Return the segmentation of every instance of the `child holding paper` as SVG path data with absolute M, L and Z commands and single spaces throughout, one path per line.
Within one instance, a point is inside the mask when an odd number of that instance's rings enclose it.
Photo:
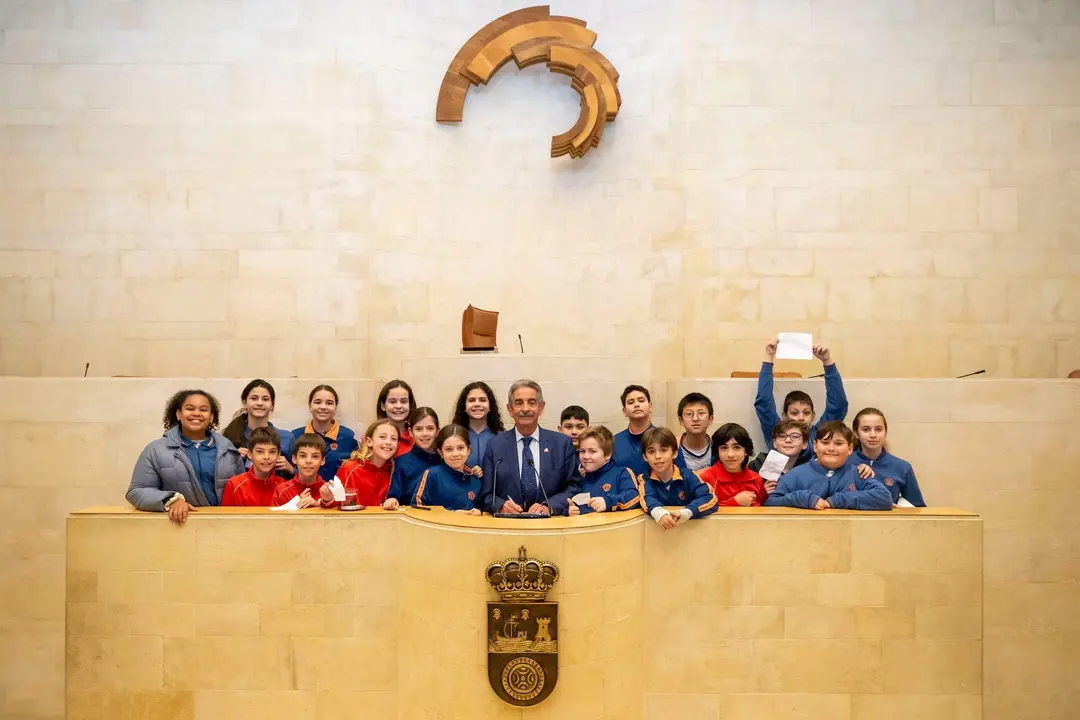
M 805 453 L 809 440 L 809 431 L 806 425 L 796 420 L 783 419 L 772 430 L 772 444 L 774 450 L 761 453 L 748 463 L 748 468 L 760 474 L 764 482 L 766 496 L 774 491 L 781 476 L 792 469 L 809 461 L 809 456 Z M 774 458 L 768 469 L 764 469 L 765 462 L 770 455 Z M 778 467 L 779 461 L 783 461 L 783 467 Z
M 798 390 L 788 393 L 783 404 L 783 418 L 777 413 L 774 396 L 773 367 L 779 341 L 778 337 L 767 343 L 760 373 L 755 403 L 755 409 L 763 435 L 771 439 L 773 429 L 783 419 L 792 419 L 805 424 L 809 430 L 810 454 L 812 458 L 815 437 L 818 427 L 827 422 L 843 420 L 846 416 L 848 404 L 841 377 L 832 358 L 828 347 L 823 344 L 814 344 L 812 350 L 813 356 L 823 363 L 826 392 L 826 409 L 815 425 L 816 415 L 812 398 L 805 392 Z
M 296 510 L 311 507 L 328 507 L 329 503 L 321 500 L 323 490 L 329 491 L 324 480 L 320 476 L 320 470 L 326 461 L 326 443 L 320 435 L 315 433 L 303 433 L 296 437 L 293 447 L 293 466 L 297 469 L 293 479 L 279 484 L 272 497 L 272 505 L 276 507 L 285 505 L 297 498 Z
M 642 438 L 643 455 L 650 469 L 649 474 L 639 476 L 638 481 L 643 505 L 650 516 L 666 531 L 693 518 L 699 518 L 717 511 L 717 500 L 712 488 L 691 472 L 681 470 L 675 463 L 678 447 L 677 439 L 671 429 L 660 427 L 646 430 Z M 680 506 L 680 510 L 673 514 L 666 506 Z
M 761 476 L 747 467 L 749 459 L 753 452 L 753 443 L 746 429 L 741 425 L 734 423 L 727 423 L 716 430 L 712 437 L 712 456 L 717 459 L 714 465 L 697 473 L 699 478 L 711 487 L 720 506 L 760 506 L 767 497 Z
M 356 492 L 356 504 L 366 506 L 380 505 L 384 502 L 389 488 L 394 465 L 394 459 L 399 448 L 398 429 L 393 419 L 387 417 L 375 421 L 369 425 L 358 450 L 353 453 L 349 461 L 342 465 L 337 475 L 343 485 L 346 492 L 352 491 Z M 324 487 L 321 497 L 328 505 L 340 505 L 334 499 L 330 487 Z
M 926 506 L 914 472 L 910 463 L 888 452 L 886 444 L 887 422 L 883 413 L 875 408 L 870 407 L 859 410 L 852 423 L 855 435 L 854 456 L 859 462 L 869 466 L 879 481 L 883 483 L 891 495 L 895 505 L 903 507 L 922 507 Z
M 615 465 L 612 459 L 614 440 L 612 433 L 604 426 L 593 426 L 583 431 L 577 438 L 579 460 L 584 473 L 581 482 L 583 491 L 569 500 L 568 515 L 573 516 L 595 512 L 618 511 L 637 507 L 640 502 L 640 493 L 633 474 L 628 468 Z

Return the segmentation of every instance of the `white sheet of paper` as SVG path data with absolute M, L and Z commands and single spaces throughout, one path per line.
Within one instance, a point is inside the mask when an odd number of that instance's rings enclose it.
M 273 511 L 295 511 L 299 509 L 299 504 L 300 500 L 298 495 L 283 505 L 269 508 Z
M 577 505 L 585 505 L 589 503 L 591 499 L 590 493 L 586 492 L 581 492 L 571 498 L 571 502 Z
M 897 507 L 906 507 L 904 508 L 912 507 L 916 507 L 904 498 L 901 496 L 896 504 Z
M 779 333 L 776 359 L 813 360 L 813 345 L 812 334 L 806 333 Z
M 789 461 L 789 457 L 775 450 L 771 450 L 764 461 L 759 471 L 759 475 L 766 480 L 776 480 L 782 475 Z
M 328 485 L 333 495 L 334 502 L 344 502 L 346 498 L 345 489 L 340 479 L 336 476 L 328 483 Z

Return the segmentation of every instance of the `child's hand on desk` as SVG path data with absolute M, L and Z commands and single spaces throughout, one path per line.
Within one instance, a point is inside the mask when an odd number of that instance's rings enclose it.
M 320 503 L 311 494 L 309 489 L 305 489 L 299 497 L 298 509 L 303 509 L 317 506 Z M 324 486 L 320 492 L 320 496 L 322 490 L 329 490 Z M 332 498 L 332 492 L 331 494 L 331 500 Z
M 826 499 L 818 498 L 814 508 L 816 510 L 824 510 L 832 508 L 830 504 Z
M 395 498 L 387 498 L 383 504 L 383 509 L 388 510 L 398 510 L 400 506 L 399 501 Z
M 662 529 L 667 530 L 675 528 L 677 524 L 676 519 L 669 513 L 667 513 L 661 517 L 658 523 Z
M 746 507 L 751 506 L 756 498 L 756 494 L 752 491 L 746 490 L 735 495 L 733 499 L 739 506 Z
M 455 512 L 463 513 L 469 515 L 478 516 L 482 514 L 480 510 L 473 508 L 475 509 L 463 510 L 456 510 Z
M 579 507 L 576 503 L 571 502 L 568 509 L 568 516 L 577 516 L 581 514 L 581 511 Z
M 588 504 L 596 513 L 605 512 L 607 509 L 605 498 L 600 497 L 590 499 Z
M 193 507 L 183 499 L 178 499 L 169 506 L 168 511 L 169 520 L 178 525 L 183 525 L 186 521 L 190 512 L 194 511 Z

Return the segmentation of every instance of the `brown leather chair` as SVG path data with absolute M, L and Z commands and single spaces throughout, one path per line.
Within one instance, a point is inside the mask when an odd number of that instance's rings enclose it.
M 464 311 L 462 321 L 462 351 L 490 351 L 497 350 L 497 327 L 499 313 L 475 308 L 470 304 Z
M 759 378 L 759 371 L 732 371 L 730 375 L 731 378 Z M 801 373 L 790 371 L 786 371 L 782 372 L 774 372 L 774 378 L 789 379 L 795 379 L 802 378 Z

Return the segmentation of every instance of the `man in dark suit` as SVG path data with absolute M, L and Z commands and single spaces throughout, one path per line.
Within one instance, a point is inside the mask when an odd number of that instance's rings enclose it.
M 566 514 L 570 498 L 580 491 L 577 456 L 570 438 L 560 433 L 540 428 L 539 421 L 545 406 L 541 387 L 532 380 L 518 380 L 510 387 L 508 409 L 516 427 L 499 434 L 490 441 L 482 460 L 483 480 L 481 495 L 482 508 L 486 511 L 516 514 L 524 512 L 552 515 Z

